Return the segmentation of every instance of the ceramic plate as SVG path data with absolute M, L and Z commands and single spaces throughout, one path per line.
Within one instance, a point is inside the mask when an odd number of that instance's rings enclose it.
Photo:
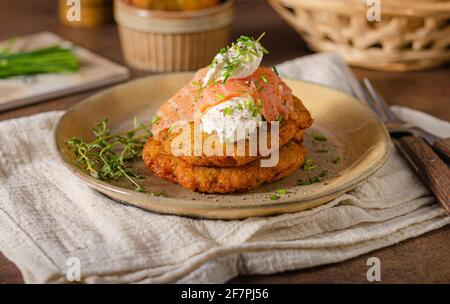
M 73 152 L 66 143 L 69 138 L 76 137 L 88 140 L 93 138 L 91 128 L 104 117 L 108 117 L 112 131 L 126 130 L 132 127 L 133 116 L 137 116 L 142 120 L 149 121 L 159 106 L 182 86 L 192 78 L 193 73 L 178 73 L 147 77 L 114 87 L 80 102 L 65 113 L 58 125 L 56 131 L 57 147 L 62 158 L 69 169 L 90 186 L 116 200 L 160 213 L 216 219 L 239 219 L 254 216 L 264 216 L 305 210 L 327 202 L 341 194 L 355 188 L 361 182 L 378 170 L 386 161 L 390 152 L 390 139 L 386 130 L 365 105 L 352 97 L 333 89 L 301 81 L 286 79 L 287 83 L 310 111 L 315 121 L 313 125 L 306 133 L 305 144 L 308 149 L 307 158 L 311 158 L 318 165 L 317 169 L 306 171 L 298 170 L 288 177 L 276 182 L 264 185 L 250 192 L 220 195 L 195 193 L 154 176 L 144 166 L 142 160 L 133 164 L 133 169 L 139 172 L 145 178 L 140 182 L 149 191 L 145 193 L 134 192 L 134 187 L 125 182 L 106 183 L 92 177 L 77 166 Z M 297 186 L 297 180 L 305 180 L 318 175 L 325 169 L 330 172 L 324 181 L 304 186 Z M 275 200 L 271 200 L 270 196 L 279 188 L 287 189 L 288 193 Z M 313 138 L 316 133 L 325 135 L 327 141 L 318 141 Z M 157 196 L 150 194 L 164 191 L 165 196 Z

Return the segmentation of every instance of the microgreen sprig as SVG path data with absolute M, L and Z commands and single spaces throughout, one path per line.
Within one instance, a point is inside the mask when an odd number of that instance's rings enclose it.
M 264 54 L 268 54 L 268 51 L 261 45 L 260 40 L 264 37 L 265 33 L 262 33 L 256 40 L 252 37 L 242 35 L 238 38 L 236 43 L 232 43 L 232 45 L 226 48 L 222 48 L 219 53 L 223 55 L 231 50 L 232 56 L 224 56 L 225 61 L 223 66 L 221 69 L 221 74 L 224 84 L 232 74 L 241 67 L 244 62 L 251 62 L 254 57 L 260 57 L 261 52 Z M 217 59 L 215 58 L 212 63 L 212 67 L 217 64 Z

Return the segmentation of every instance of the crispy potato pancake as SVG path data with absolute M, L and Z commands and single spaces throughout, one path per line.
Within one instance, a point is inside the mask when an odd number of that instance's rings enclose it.
M 301 143 L 294 140 L 290 141 L 280 149 L 279 160 L 278 164 L 273 167 L 260 167 L 260 160 L 256 160 L 243 166 L 222 168 L 218 167 L 193 166 L 187 162 L 164 151 L 162 142 L 151 137 L 146 144 L 143 151 L 143 158 L 146 166 L 157 176 L 161 178 L 178 184 L 185 188 L 195 191 L 207 193 L 227 193 L 231 192 L 251 190 L 266 182 L 271 182 L 280 179 L 289 175 L 303 163 L 307 150 Z
M 178 151 L 183 154 L 177 156 L 192 166 L 203 166 L 230 167 L 243 166 L 260 158 L 262 153 L 258 152 L 250 154 L 249 141 L 246 139 L 245 151 L 238 151 L 238 147 L 237 143 L 221 144 L 218 140 L 217 134 L 209 135 L 202 132 L 202 150 L 199 156 L 194 156 L 194 136 L 191 135 L 194 133 L 194 123 L 190 123 L 191 132 L 171 132 L 167 129 L 161 132 L 159 136 L 161 143 L 161 147 L 165 154 L 172 154 L 172 147 L 176 138 L 178 142 L 191 142 L 189 153 L 189 148 L 183 153 L 183 147 L 178 146 Z M 309 128 L 313 121 L 309 112 L 298 98 L 294 97 L 294 103 L 296 120 L 290 119 L 281 122 L 279 133 L 279 147 L 283 146 L 293 139 L 300 141 L 303 139 L 304 133 L 303 129 Z M 270 144 L 270 131 L 266 140 Z M 216 148 L 216 144 L 223 146 Z M 208 145 L 208 142 L 213 144 Z

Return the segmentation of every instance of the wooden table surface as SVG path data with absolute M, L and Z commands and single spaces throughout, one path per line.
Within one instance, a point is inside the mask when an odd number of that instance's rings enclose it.
M 366 282 L 366 262 L 369 257 L 376 256 L 381 260 L 382 283 L 450 283 L 450 225 L 413 239 L 337 264 L 265 276 L 243 276 L 232 279 L 233 283 L 292 283 L 341 282 L 362 283 Z M 65 27 L 59 24 L 56 15 L 56 1 L 49 0 L 30 1 L 26 0 L 0 1 L 0 40 L 6 39 L 14 35 L 23 35 L 45 30 L 50 30 L 79 44 L 119 63 L 123 63 L 116 27 L 111 24 L 92 30 L 78 30 Z M 391 104 L 403 105 L 430 113 L 442 119 L 450 120 L 450 69 L 448 66 L 425 71 L 405 73 L 393 73 L 377 72 L 352 68 L 358 78 L 369 77 Z M 237 17 L 233 31 L 235 36 L 242 34 L 257 36 L 262 32 L 267 33 L 264 43 L 271 53 L 265 57 L 265 64 L 273 64 L 311 53 L 298 35 L 286 24 L 262 1 L 242 1 L 238 3 Z M 9 119 L 46 111 L 66 109 L 86 97 L 96 92 L 95 90 L 1 113 L 0 120 Z M 0 283 L 23 283 L 21 274 L 15 266 L 0 253 Z M 132 79 L 149 73 L 131 70 Z

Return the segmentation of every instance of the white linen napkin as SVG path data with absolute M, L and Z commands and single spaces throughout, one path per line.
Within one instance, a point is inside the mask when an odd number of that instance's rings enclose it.
M 73 258 L 80 262 L 82 282 L 139 283 L 222 283 L 240 274 L 266 274 L 342 261 L 419 235 L 450 223 L 450 219 L 436 203 L 395 150 L 385 166 L 356 189 L 324 205 L 302 212 L 263 218 L 250 218 L 239 221 L 224 221 L 202 220 L 166 215 L 161 215 L 118 203 L 89 188 L 64 167 L 56 153 L 53 131 L 62 112 L 49 112 L 33 116 L 0 122 L 0 250 L 19 267 L 27 283 L 67 282 L 66 273 Z M 362 98 L 358 84 L 340 58 L 332 54 L 321 54 L 306 57 L 280 65 L 279 70 L 283 75 L 302 78 L 332 86 Z M 450 136 L 450 124 L 430 117 L 422 121 L 431 132 L 437 127 L 441 135 Z M 409 110 L 396 110 L 406 120 L 422 114 Z

